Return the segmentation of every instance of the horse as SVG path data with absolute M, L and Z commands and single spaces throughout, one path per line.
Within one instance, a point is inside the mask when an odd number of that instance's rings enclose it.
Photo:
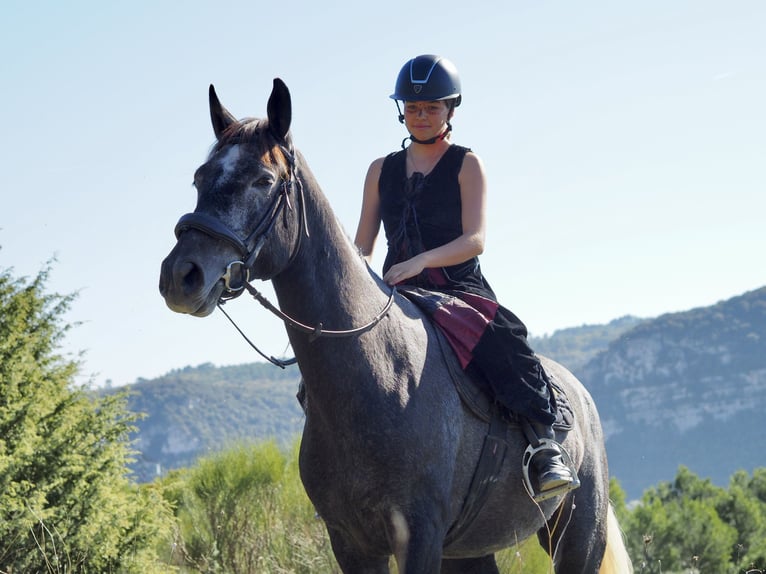
M 393 555 L 399 574 L 499 573 L 494 554 L 537 534 L 558 574 L 633 572 L 608 494 L 608 470 L 602 431 L 594 402 L 580 382 L 560 364 L 541 356 L 543 366 L 569 399 L 575 421 L 570 431 L 559 438 L 579 475 L 581 486 L 570 493 L 539 501 L 525 487 L 522 460 L 529 442 L 519 428 L 509 425 L 502 441 L 506 452 L 478 507 L 457 531 L 452 528 L 462 515 L 490 424 L 467 406 L 451 379 L 467 377 L 451 354 L 444 352 L 442 335 L 418 307 L 374 273 L 343 229 L 300 152 L 294 147 L 291 134 L 292 108 L 290 93 L 283 80 L 275 77 L 267 105 L 267 117 L 237 119 L 221 103 L 212 84 L 209 89 L 210 116 L 216 140 L 206 160 L 193 176 L 198 198 L 194 212 L 182 216 L 175 228 L 177 242 L 161 265 L 160 292 L 171 311 L 203 317 L 246 290 L 283 319 L 305 389 L 305 419 L 299 454 L 300 475 L 305 491 L 325 525 L 338 566 L 344 573 L 386 574 Z M 278 303 L 273 305 L 252 286 L 251 278 L 271 282 Z

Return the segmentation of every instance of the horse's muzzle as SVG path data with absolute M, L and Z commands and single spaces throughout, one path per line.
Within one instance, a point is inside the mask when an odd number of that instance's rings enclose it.
M 159 290 L 168 307 L 175 312 L 201 317 L 207 316 L 213 312 L 224 289 L 224 285 L 220 275 L 213 277 L 207 276 L 203 267 L 191 259 L 175 257 L 173 251 L 162 263 L 159 284 Z

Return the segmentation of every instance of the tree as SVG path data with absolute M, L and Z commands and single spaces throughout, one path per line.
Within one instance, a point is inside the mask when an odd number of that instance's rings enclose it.
M 766 468 L 755 469 L 751 479 L 745 471 L 738 471 L 731 477 L 728 490 L 715 486 L 707 479 L 702 480 L 682 465 L 673 482 L 664 482 L 645 491 L 639 505 L 629 513 L 624 521 L 630 554 L 642 572 L 743 572 L 749 567 L 763 568 L 766 564 Z
M 74 297 L 45 293 L 49 267 L 32 280 L 12 278 L 10 270 L 0 270 L 0 572 L 152 572 L 156 545 L 171 522 L 161 495 L 152 488 L 140 488 L 128 480 L 126 466 L 132 453 L 128 438 L 135 416 L 125 410 L 125 395 L 113 395 L 98 399 L 72 383 L 80 364 L 59 354 L 59 344 L 71 325 L 61 325 Z
M 752 564 L 762 567 L 766 566 L 766 501 L 758 497 L 762 494 L 763 480 L 766 476 L 766 468 L 756 469 L 751 479 L 745 471 L 740 470 L 731 477 L 729 487 L 727 500 L 717 508 L 722 518 L 728 523 L 735 527 L 738 533 L 738 540 L 734 553 L 734 563 L 738 566 L 744 568 Z
M 630 554 L 645 572 L 662 572 L 687 571 L 693 568 L 703 572 L 725 572 L 731 564 L 732 553 L 737 541 L 737 530 L 722 519 L 717 510 L 718 505 L 725 503 L 727 496 L 726 491 L 711 484 L 709 480 L 701 480 L 682 465 L 673 483 L 661 483 L 645 492 L 638 507 L 633 511 L 628 522 Z

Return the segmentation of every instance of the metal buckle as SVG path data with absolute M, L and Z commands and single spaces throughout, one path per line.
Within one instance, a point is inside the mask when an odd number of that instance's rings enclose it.
M 226 290 L 232 293 L 242 291 L 249 280 L 249 270 L 243 261 L 233 261 L 227 265 L 224 273 L 222 277 Z

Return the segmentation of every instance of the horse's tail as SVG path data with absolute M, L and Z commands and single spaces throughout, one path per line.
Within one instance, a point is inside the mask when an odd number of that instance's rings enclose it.
M 622 532 L 612 506 L 610 503 L 608 510 L 607 529 L 607 543 L 599 572 L 598 574 L 633 574 L 634 570 L 625 544 Z

